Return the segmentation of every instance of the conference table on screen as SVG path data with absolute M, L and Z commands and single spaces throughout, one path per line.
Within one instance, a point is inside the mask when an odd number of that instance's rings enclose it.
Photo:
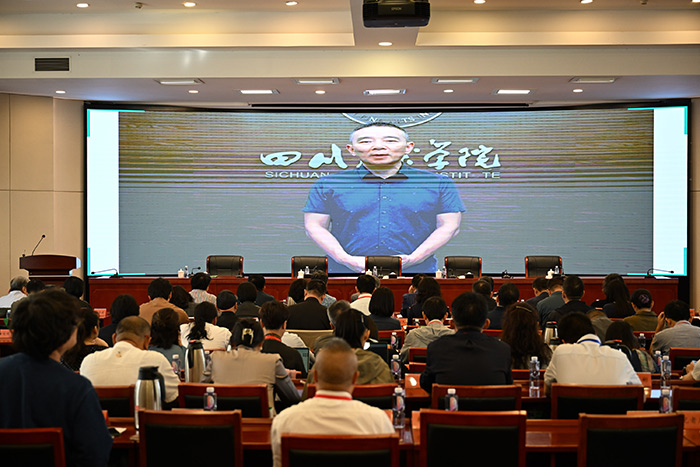
M 112 302 L 118 295 L 127 293 L 132 295 L 140 303 L 148 302 L 147 287 L 156 276 L 129 276 L 120 278 L 92 277 L 88 279 L 89 301 L 93 308 L 109 308 Z M 631 292 L 641 287 L 650 291 L 658 309 L 663 309 L 666 303 L 678 298 L 678 278 L 647 278 L 643 276 L 625 277 L 625 282 Z M 443 297 L 449 305 L 460 294 L 466 291 L 470 291 L 475 278 L 462 279 L 438 279 Z M 329 279 L 327 288 L 330 295 L 338 299 L 349 299 L 355 291 L 356 277 L 334 277 Z M 289 277 L 266 277 L 265 292 L 280 300 L 287 299 L 289 286 L 295 278 Z M 410 276 L 391 279 L 382 279 L 380 284 L 391 289 L 394 294 L 396 311 L 400 310 L 403 294 L 407 292 L 411 282 Z M 584 300 L 588 303 L 605 298 L 602 289 L 603 276 L 582 276 L 585 288 Z M 506 278 L 494 277 L 496 289 L 506 282 L 513 282 L 519 289 L 521 298 L 526 299 L 533 296 L 532 283 L 533 278 L 520 277 Z M 214 277 L 208 289 L 210 293 L 215 294 L 227 289 L 235 292 L 239 284 L 248 279 L 232 277 Z M 187 290 L 191 289 L 189 278 L 166 277 L 174 285 L 180 285 Z

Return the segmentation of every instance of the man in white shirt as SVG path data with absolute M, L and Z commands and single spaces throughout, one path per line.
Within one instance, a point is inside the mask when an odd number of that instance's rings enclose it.
M 274 466 L 279 467 L 281 463 L 281 437 L 283 433 L 298 434 L 323 434 L 356 435 L 390 434 L 395 432 L 391 420 L 382 410 L 352 399 L 351 393 L 358 376 L 356 355 L 350 347 L 343 339 L 333 338 L 327 341 L 318 353 L 313 370 L 317 387 L 317 391 L 315 397 L 284 410 L 273 421 L 271 431 L 271 441 Z
M 372 294 L 376 288 L 377 284 L 374 277 L 366 274 L 360 274 L 356 281 L 356 289 L 359 294 L 357 299 L 351 303 L 351 307 L 361 312 L 367 316 L 370 316 L 369 305 Z
M 13 303 L 26 297 L 27 295 L 26 287 L 28 282 L 27 278 L 21 276 L 17 276 L 11 280 L 10 284 L 10 288 L 8 294 L 4 296 L 0 297 L 0 308 L 10 308 Z
M 544 376 L 546 393 L 549 393 L 553 382 L 568 384 L 591 385 L 613 385 L 642 384 L 625 354 L 608 346 L 603 346 L 595 333 L 593 326 L 589 318 L 584 313 L 574 312 L 564 316 L 558 326 L 559 335 L 564 343 L 556 348 Z
M 179 379 L 174 373 L 170 362 L 159 352 L 147 350 L 150 342 L 150 326 L 143 318 L 131 316 L 121 320 L 113 337 L 115 343 L 114 347 L 98 352 L 93 353 L 85 357 L 80 368 L 80 373 L 92 382 L 93 386 L 131 385 L 136 383 L 140 366 L 156 366 L 163 376 L 165 385 L 165 403 L 172 403 L 177 399 Z

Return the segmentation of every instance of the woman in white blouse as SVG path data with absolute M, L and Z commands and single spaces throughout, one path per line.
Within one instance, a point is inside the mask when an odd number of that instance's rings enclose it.
M 198 340 L 202 343 L 204 350 L 226 349 L 229 343 L 231 336 L 231 332 L 227 329 L 222 327 L 216 326 L 217 314 L 217 310 L 215 306 L 208 302 L 203 302 L 196 305 L 194 312 L 194 322 L 181 325 L 180 330 L 182 346 L 186 348 L 191 340 Z

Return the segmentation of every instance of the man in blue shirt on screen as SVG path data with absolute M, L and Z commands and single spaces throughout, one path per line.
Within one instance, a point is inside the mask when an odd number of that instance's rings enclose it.
M 434 252 L 458 234 L 464 206 L 453 182 L 445 176 L 414 168 L 402 163 L 403 158 L 413 150 L 414 144 L 402 128 L 389 123 L 376 122 L 354 129 L 346 149 L 363 163 L 358 167 L 321 178 L 313 185 L 303 211 L 306 233 L 330 256 L 329 272 L 363 272 L 365 265 L 365 256 L 396 255 L 402 257 L 402 270 L 408 273 L 436 271 L 438 265 Z

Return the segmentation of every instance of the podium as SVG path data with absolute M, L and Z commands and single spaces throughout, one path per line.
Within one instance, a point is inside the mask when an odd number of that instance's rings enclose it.
M 23 256 L 19 258 L 19 267 L 28 271 L 30 279 L 41 279 L 45 284 L 62 285 L 66 278 L 70 277 L 70 270 L 77 268 L 77 258 L 72 256 L 60 255 L 33 255 L 29 256 Z

